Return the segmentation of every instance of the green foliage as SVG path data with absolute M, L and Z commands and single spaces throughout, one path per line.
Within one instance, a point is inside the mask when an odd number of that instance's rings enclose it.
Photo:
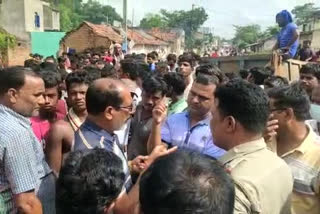
M 184 10 L 170 12 L 166 10 L 161 10 L 160 12 L 164 19 L 167 24 L 168 27 L 179 28 L 183 28 L 185 32 L 187 37 L 191 36 L 192 32 L 196 32 L 199 28 L 199 27 L 203 25 L 208 18 L 208 14 L 206 12 L 204 8 L 200 7 L 189 11 L 182 11 Z
M 267 38 L 268 37 L 277 35 L 280 31 L 280 27 L 277 25 L 273 25 L 275 26 L 269 26 L 263 33 L 263 37 Z
M 79 14 L 86 20 L 95 24 L 101 24 L 102 22 L 107 23 L 112 23 L 115 21 L 122 21 L 122 19 L 120 15 L 116 12 L 114 8 L 108 5 L 102 5 L 98 2 L 94 1 L 88 1 L 87 3 L 83 4 L 82 5 L 80 11 L 79 9 Z
M 75 13 L 69 8 L 63 5 L 60 5 L 59 10 L 60 8 L 60 23 L 61 31 L 68 32 L 75 28 L 83 21 L 83 16 L 82 18 L 79 14 Z
M 257 42 L 260 37 L 261 33 L 261 28 L 259 25 L 253 24 L 254 25 L 240 26 L 234 25 L 235 31 L 235 36 L 233 39 L 233 44 L 241 48 L 247 45 Z
M 197 31 L 199 27 L 203 25 L 208 18 L 208 14 L 206 12 L 204 8 L 200 7 L 187 11 L 182 10 L 174 11 L 160 10 L 160 14 L 148 14 L 145 18 L 140 21 L 140 27 L 148 28 L 157 27 L 163 28 L 167 27 L 174 28 L 181 28 L 185 31 L 186 39 L 186 45 L 189 49 L 199 45 L 200 41 L 196 41 L 193 35 L 193 33 Z
M 61 0 L 59 7 L 60 11 L 60 23 L 62 31 L 67 32 L 75 28 L 84 21 L 88 21 L 95 24 L 108 23 L 112 23 L 115 21 L 122 21 L 121 16 L 117 13 L 113 7 L 106 5 L 102 5 L 98 2 L 94 1 L 89 1 L 86 3 L 82 3 L 82 0 Z
M 16 45 L 16 37 L 8 33 L 1 29 L 0 30 L 0 49 L 1 53 L 2 51 L 7 49 L 8 47 L 10 48 L 14 48 Z
M 161 15 L 157 14 L 153 14 L 149 13 L 140 21 L 140 27 L 149 29 L 154 27 L 158 27 L 163 28 L 167 27 L 167 24 Z
M 292 14 L 294 14 L 296 20 L 296 24 L 299 25 L 307 24 L 313 18 L 313 14 L 318 10 L 320 9 L 314 6 L 316 5 L 313 3 L 308 3 L 300 6 L 296 6 L 292 11 Z

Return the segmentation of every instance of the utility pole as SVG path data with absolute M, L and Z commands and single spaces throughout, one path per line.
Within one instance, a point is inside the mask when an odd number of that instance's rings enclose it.
M 125 33 L 124 41 L 125 47 L 124 45 L 124 49 L 127 53 L 127 0 L 123 0 L 123 26 Z

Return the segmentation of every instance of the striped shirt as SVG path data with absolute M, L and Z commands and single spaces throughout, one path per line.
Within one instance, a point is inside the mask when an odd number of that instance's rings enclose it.
M 75 133 L 74 138 L 74 142 L 73 146 L 72 151 L 83 151 L 95 148 L 101 148 L 114 153 L 121 159 L 123 167 L 123 171 L 125 175 L 125 182 L 124 187 L 128 193 L 132 186 L 132 182 L 130 172 L 126 155 L 123 146 L 120 145 L 117 135 L 108 133 L 107 131 L 99 127 L 93 122 L 87 119 Z
M 16 209 L 13 200 L 13 195 L 26 192 L 32 190 L 38 191 L 43 178 L 51 172 L 51 171 L 44 158 L 44 154 L 40 143 L 32 132 L 30 120 L 8 108 L 3 105 L 0 105 L 0 213 L 16 213 Z
M 289 166 L 291 168 L 294 179 L 294 185 L 292 199 L 292 214 L 299 214 L 303 213 L 314 214 L 319 214 L 320 210 L 320 137 L 316 135 L 310 126 L 308 126 L 309 132 L 305 139 L 299 147 L 281 156 Z

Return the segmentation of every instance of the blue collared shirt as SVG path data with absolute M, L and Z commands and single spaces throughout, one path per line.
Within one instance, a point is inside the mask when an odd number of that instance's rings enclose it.
M 191 150 L 200 152 L 202 154 L 208 155 L 212 157 L 217 158 L 221 157 L 225 152 L 224 150 L 214 145 L 212 135 L 210 129 L 210 122 L 211 116 L 197 123 L 195 126 L 191 127 L 190 124 L 189 112 L 186 111 L 181 113 L 170 115 L 166 121 L 163 125 L 161 131 L 161 135 L 162 141 L 166 143 L 171 146 L 177 146 L 180 148 L 186 148 Z
M 51 173 L 50 169 L 44 158 L 44 153 L 41 145 L 32 131 L 30 120 L 17 113 L 3 105 L 0 105 L 0 213 L 15 213 L 16 211 L 12 195 L 34 190 L 37 193 L 45 176 Z
M 117 137 L 117 135 L 108 133 L 107 131 L 101 128 L 94 123 L 87 119 L 80 127 L 78 131 L 75 133 L 74 140 L 73 151 L 82 151 L 95 148 L 102 148 L 115 154 L 121 159 L 125 176 L 125 187 L 128 192 L 132 186 L 132 182 L 129 169 L 126 155 L 124 150 L 121 146 Z

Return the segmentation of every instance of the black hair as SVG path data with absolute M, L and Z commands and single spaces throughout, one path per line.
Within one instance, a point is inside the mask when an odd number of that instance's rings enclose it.
M 310 102 L 309 97 L 305 90 L 303 89 L 299 83 L 295 83 L 289 86 L 285 86 L 271 89 L 268 93 L 269 97 L 275 100 L 274 105 L 277 109 L 290 108 L 292 108 L 296 117 L 297 121 L 304 121 L 310 119 Z
M 118 78 L 118 75 L 115 69 L 114 70 L 114 66 L 113 66 L 108 63 L 107 63 L 103 69 L 101 71 L 101 77 L 104 78 Z
M 134 59 L 130 58 L 128 58 L 120 61 L 122 72 L 128 75 L 131 80 L 136 80 L 138 76 L 138 68 L 137 64 Z
M 224 74 L 228 80 L 231 80 L 241 78 L 238 73 L 232 72 L 228 72 Z
M 217 76 L 213 75 L 211 75 L 199 73 L 196 77 L 195 82 L 203 85 L 212 85 L 212 84 L 217 86 L 221 83 L 220 82 Z
M 43 70 L 48 70 L 52 71 L 57 72 L 57 65 L 53 63 L 49 62 L 42 62 L 40 65 L 40 69 Z
M 271 76 L 266 79 L 265 78 L 264 85 L 264 86 L 269 88 L 280 87 L 289 85 L 289 81 L 284 77 L 278 76 Z
M 29 68 L 33 70 L 34 71 L 39 71 L 40 69 L 40 64 L 37 60 L 33 59 L 29 59 L 24 61 L 24 66 L 25 68 Z
M 15 66 L 13 67 L 9 67 L 4 69 L 0 71 L 0 95 L 4 95 L 8 90 L 12 88 L 18 90 L 22 88 L 24 86 L 25 82 L 25 78 L 27 75 L 30 76 L 42 78 L 30 68 L 25 68 L 21 66 Z
M 317 78 L 320 82 L 320 66 L 317 64 L 309 63 L 307 64 L 302 66 L 300 70 L 300 73 L 306 74 L 310 74 Z
M 58 63 L 64 63 L 66 60 L 64 57 L 58 57 Z
M 78 72 L 73 72 L 67 75 L 66 80 L 66 85 L 67 91 L 70 90 L 71 85 L 75 83 L 78 84 L 84 84 L 89 85 L 90 83 L 90 81 L 88 77 L 88 73 L 85 71 L 76 71 Z
M 87 66 L 83 69 L 87 71 L 88 75 L 88 77 L 89 81 L 93 82 L 94 81 L 101 78 L 101 70 L 96 67 L 97 66 L 91 65 L 89 66 Z
M 194 57 L 195 56 L 193 56 L 190 54 L 184 54 L 186 55 L 182 55 L 179 57 L 178 64 L 181 64 L 183 62 L 188 62 L 192 68 L 195 66 L 195 61 L 196 61 Z
M 143 90 L 149 94 L 154 94 L 158 92 L 161 92 L 162 96 L 164 96 L 167 94 L 168 90 L 167 84 L 166 83 L 162 77 L 156 76 L 152 76 L 144 80 L 142 86 Z
M 226 77 L 224 73 L 216 66 L 212 64 L 201 64 L 196 70 L 196 76 L 199 76 L 197 75 L 202 74 L 214 76 L 218 79 L 218 84 L 220 84 L 226 81 Z
M 242 79 L 247 79 L 247 78 L 249 75 L 249 71 L 245 69 L 241 69 L 239 72 L 240 75 Z
M 264 91 L 259 86 L 252 84 L 240 79 L 236 79 L 230 81 L 224 85 L 222 85 L 216 89 L 215 93 L 215 97 L 219 100 L 218 105 L 218 109 L 221 114 L 225 116 L 231 116 L 235 118 L 235 120 L 239 121 L 246 130 L 250 132 L 259 134 L 263 132 L 269 116 L 269 112 L 268 99 Z
M 150 59 L 156 60 L 157 59 L 157 55 L 153 52 L 147 54 L 147 58 L 152 58 Z
M 113 153 L 104 149 L 94 148 L 96 149 L 85 151 L 77 151 L 70 154 L 61 170 L 56 188 L 56 197 L 57 213 L 62 214 L 66 213 L 71 214 L 89 214 L 87 213 L 104 214 L 104 207 L 109 207 L 118 197 L 124 185 L 125 177 L 121 159 Z
M 59 86 L 62 81 L 62 77 L 61 77 L 60 73 L 59 73 L 52 71 L 49 70 L 49 71 L 44 70 L 39 73 L 42 78 L 44 82 L 46 90 L 48 88 L 52 88 L 58 86 Z
M 167 57 L 167 61 L 171 61 L 171 60 L 175 62 L 176 64 L 177 60 L 177 56 L 174 54 L 169 54 Z
M 107 89 L 103 89 L 99 88 L 93 83 L 94 84 L 91 84 L 87 91 L 86 98 L 86 107 L 89 114 L 93 115 L 97 115 L 104 112 L 107 107 L 110 106 L 114 107 L 114 108 L 118 109 L 123 102 L 122 97 L 121 99 L 119 91 L 117 87 L 114 83 L 111 83 Z
M 207 156 L 194 152 L 181 150 L 166 156 L 160 158 L 153 163 L 141 177 L 139 195 L 140 199 L 141 209 L 144 214 L 210 214 L 233 214 L 235 195 L 235 187 L 232 179 L 219 162 Z
M 45 61 L 48 60 L 53 60 L 55 64 L 56 62 L 56 60 L 54 56 L 52 55 L 47 57 L 46 56 Z
M 163 76 L 165 82 L 167 83 L 169 91 L 174 93 L 179 96 L 183 94 L 185 90 L 186 86 L 183 76 L 179 73 L 171 72 L 172 73 L 165 74 L 164 77 Z M 170 94 L 172 94 L 171 92 Z
M 255 68 L 251 68 L 249 72 L 250 72 L 254 80 L 254 83 L 257 85 L 263 85 L 265 79 L 267 79 L 270 75 L 271 77 L 271 71 L 269 71 L 269 70 L 258 67 L 253 67 Z

